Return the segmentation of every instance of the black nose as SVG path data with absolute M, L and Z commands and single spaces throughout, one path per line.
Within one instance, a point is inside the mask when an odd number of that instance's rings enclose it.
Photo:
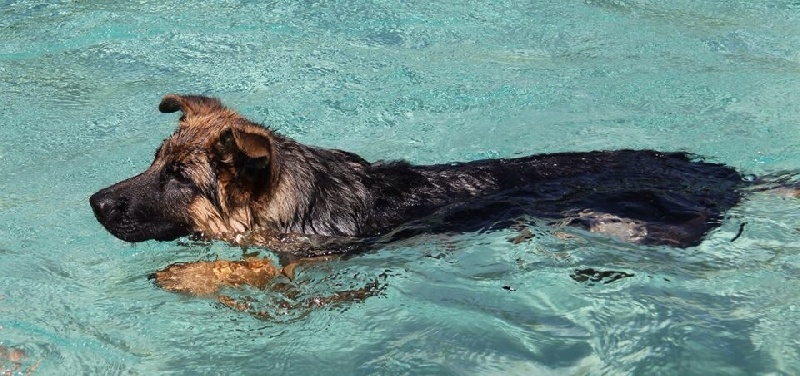
M 105 224 L 119 219 L 126 209 L 128 200 L 124 197 L 113 195 L 102 190 L 90 196 L 90 204 L 98 221 Z

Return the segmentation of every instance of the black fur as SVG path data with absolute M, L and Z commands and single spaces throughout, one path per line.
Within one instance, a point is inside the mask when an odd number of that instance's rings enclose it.
M 97 219 L 110 232 L 121 239 L 131 242 L 139 242 L 153 239 L 167 241 L 189 234 L 191 230 L 180 211 L 175 209 L 188 204 L 196 190 L 190 187 L 180 187 L 181 183 L 176 179 L 169 179 L 168 173 L 156 174 L 148 171 L 99 191 L 90 197 L 90 203 Z
M 417 232 L 472 231 L 525 215 L 549 219 L 568 219 L 572 224 L 592 227 L 590 221 L 603 219 L 596 216 L 581 217 L 580 213 L 606 214 L 642 223 L 648 233 L 640 242 L 646 244 L 666 244 L 681 247 L 697 245 L 707 231 L 717 226 L 723 213 L 742 199 L 740 188 L 744 183 L 739 173 L 727 166 L 693 160 L 689 154 L 648 151 L 621 150 L 583 153 L 566 153 L 422 166 L 415 166 L 405 162 L 379 162 L 370 164 L 353 155 L 314 151 L 313 163 L 304 162 L 310 171 L 307 185 L 313 188 L 305 209 L 298 212 L 294 222 L 283 225 L 281 231 L 343 236 L 374 236 L 383 234 L 409 221 L 427 218 Z

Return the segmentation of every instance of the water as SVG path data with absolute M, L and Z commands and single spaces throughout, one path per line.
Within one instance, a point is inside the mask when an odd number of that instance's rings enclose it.
M 513 230 L 421 239 L 364 256 L 307 267 L 298 277 L 301 296 L 316 296 L 377 279 L 385 287 L 382 296 L 262 321 L 203 298 L 190 298 L 158 290 L 146 276 L 177 261 L 241 257 L 241 251 L 223 244 L 156 243 L 128 245 L 108 235 L 94 219 L 86 200 L 93 191 L 145 169 L 160 141 L 172 132 L 177 116 L 159 114 L 155 106 L 166 92 L 216 95 L 247 116 L 305 143 L 351 150 L 369 159 L 403 159 L 426 163 L 562 151 L 633 148 L 691 151 L 753 175 L 800 168 L 800 1 L 653 2 L 642 0 L 541 1 L 450 4 L 409 1 L 270 1 L 179 2 L 162 0 L 133 3 L 10 1 L 0 3 L 0 331 L 0 347 L 25 351 L 23 360 L 0 359 L 0 372 L 46 374 L 329 374 L 333 369 L 342 374 L 800 374 L 800 276 L 800 201 L 759 194 L 733 210 L 701 246 L 685 250 L 640 247 L 575 230 L 536 226 L 532 241 L 512 245 Z M 575 269 L 590 268 L 635 274 L 612 283 L 579 283 L 570 278 Z M 274 310 L 278 293 L 237 291 L 254 298 L 256 307 Z M 743 222 L 746 230 L 731 242 Z

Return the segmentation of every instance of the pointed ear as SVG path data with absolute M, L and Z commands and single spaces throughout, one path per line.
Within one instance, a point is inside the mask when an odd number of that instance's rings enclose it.
M 221 133 L 219 144 L 222 151 L 235 155 L 238 154 L 247 157 L 248 161 L 248 167 L 264 168 L 269 164 L 271 149 L 271 139 L 269 136 L 268 131 L 259 129 L 249 129 L 247 130 L 235 128 L 229 128 Z
M 224 167 L 220 169 L 220 173 L 232 173 L 241 188 L 247 187 L 252 195 L 259 195 L 277 186 L 281 172 L 281 165 L 278 151 L 276 147 L 275 136 L 266 128 L 250 124 L 228 128 L 223 131 L 215 147 L 215 151 L 219 160 Z
M 233 130 L 232 132 L 235 145 L 246 155 L 251 158 L 261 158 L 268 157 L 270 153 L 270 139 L 265 135 L 257 133 L 246 132 L 241 130 Z
M 222 104 L 218 99 L 199 95 L 187 95 L 167 94 L 162 100 L 159 105 L 159 111 L 163 113 L 173 113 L 179 111 L 183 112 L 184 116 L 190 117 L 196 114 L 217 111 L 224 108 Z

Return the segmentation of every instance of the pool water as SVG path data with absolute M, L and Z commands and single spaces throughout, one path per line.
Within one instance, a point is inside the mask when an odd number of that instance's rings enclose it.
M 422 237 L 365 255 L 304 267 L 295 287 L 304 299 L 378 281 L 383 291 L 377 296 L 302 312 L 277 310 L 280 292 L 247 290 L 229 292 L 275 314 L 267 321 L 227 308 L 211 299 L 187 297 L 157 289 L 147 275 L 177 261 L 241 258 L 242 250 L 221 243 L 153 242 L 130 245 L 112 237 L 96 222 L 88 205 L 90 193 L 146 169 L 156 147 L 175 127 L 177 116 L 160 114 L 156 105 L 166 92 L 213 94 L 250 118 L 305 143 L 354 151 L 370 160 L 397 159 L 429 163 L 552 152 L 628 148 L 690 151 L 754 175 L 800 170 L 800 1 L 684 1 L 610 0 L 442 3 L 425 1 L 130 1 L 0 1 L 0 351 L 0 374 L 331 374 L 661 374 L 792 375 L 800 372 L 800 200 L 757 193 L 733 210 L 700 246 L 687 249 L 637 246 L 586 232 L 531 222 L 532 239 L 514 244 L 515 230 Z M 612 282 L 573 279 L 576 268 L 632 274 Z M 25 352 L 21 359 L 10 359 L 9 349 Z

